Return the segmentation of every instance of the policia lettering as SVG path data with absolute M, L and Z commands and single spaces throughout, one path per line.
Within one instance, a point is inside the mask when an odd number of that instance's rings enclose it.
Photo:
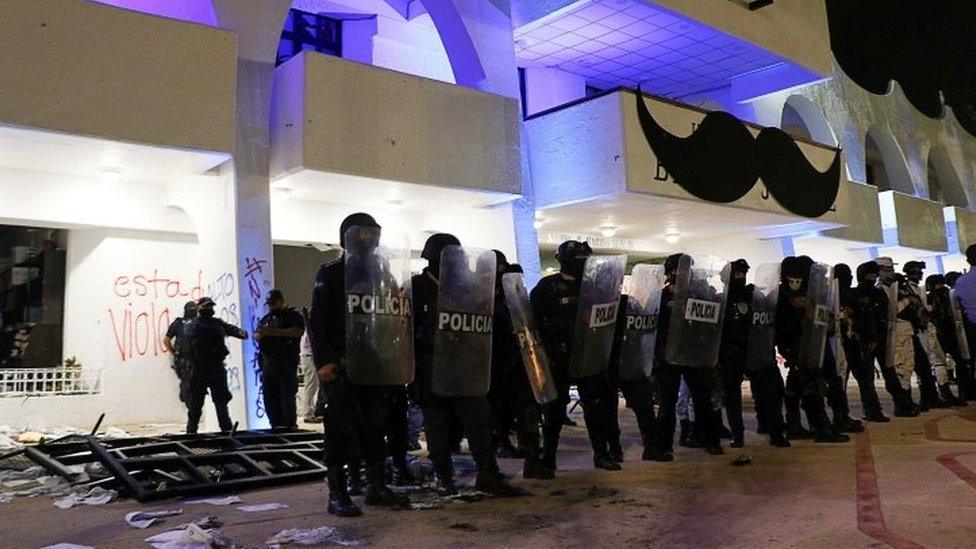
M 775 320 L 776 316 L 775 311 L 754 311 L 752 316 L 751 325 L 755 326 L 764 327 L 775 325 Z
M 442 311 L 438 315 L 438 330 L 443 331 L 471 333 L 486 334 L 492 333 L 492 316 L 470 313 L 466 313 Z
M 658 320 L 658 316 L 656 313 L 651 315 L 625 315 L 625 328 L 627 331 L 646 332 L 651 332 L 657 330 Z
M 592 328 L 597 328 L 612 325 L 616 322 L 619 303 L 617 300 L 613 302 L 593 305 L 591 309 L 590 321 L 589 326 Z
M 351 293 L 346 295 L 347 307 L 347 314 L 354 315 L 383 315 L 409 317 L 411 314 L 412 306 L 410 301 L 407 297 L 373 295 L 367 294 L 355 294 Z
M 689 298 L 687 302 L 685 317 L 686 320 L 703 322 L 713 324 L 719 323 L 721 303 Z

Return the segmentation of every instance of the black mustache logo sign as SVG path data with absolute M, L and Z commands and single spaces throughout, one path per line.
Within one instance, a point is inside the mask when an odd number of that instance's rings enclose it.
M 733 202 L 745 196 L 761 178 L 769 192 L 782 207 L 795 214 L 812 218 L 819 217 L 828 211 L 836 200 L 840 182 L 840 152 L 836 151 L 834 160 L 826 172 L 821 173 L 811 165 L 793 138 L 779 128 L 764 127 L 755 138 L 742 121 L 728 113 L 717 111 L 709 112 L 690 136 L 682 138 L 669 133 L 652 117 L 639 87 L 636 94 L 638 116 L 643 133 L 662 166 L 671 174 L 675 182 L 692 195 L 703 200 L 721 203 Z

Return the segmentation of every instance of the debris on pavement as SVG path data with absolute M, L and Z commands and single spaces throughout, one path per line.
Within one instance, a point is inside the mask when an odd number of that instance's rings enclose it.
M 365 544 L 362 540 L 349 537 L 341 533 L 337 528 L 329 526 L 322 526 L 311 529 L 303 529 L 299 528 L 283 530 L 271 537 L 265 543 L 272 547 L 293 543 L 299 545 L 327 545 L 350 546 L 360 546 Z
M 100 487 L 95 487 L 87 490 L 83 489 L 72 492 L 54 502 L 55 506 L 61 509 L 68 509 L 80 505 L 94 506 L 107 504 L 115 499 L 118 493 L 113 490 L 107 490 Z
M 282 509 L 286 509 L 290 506 L 286 504 L 280 503 L 266 503 L 260 504 L 245 505 L 237 507 L 238 510 L 246 512 L 261 512 Z
M 131 512 L 125 515 L 124 519 L 127 524 L 135 528 L 144 529 L 154 524 L 163 522 L 165 518 L 182 514 L 183 509 L 172 509 L 174 510 L 146 511 L 139 511 Z
M 189 505 L 204 504 L 219 506 L 233 505 L 242 502 L 242 499 L 236 495 L 230 495 L 230 496 L 210 498 L 203 498 L 184 500 L 182 503 Z
M 448 526 L 449 529 L 452 529 L 464 531 L 476 531 L 479 529 L 476 525 L 466 522 L 457 522 Z
M 731 465 L 736 466 L 744 466 L 748 465 L 752 463 L 752 457 L 744 454 L 737 455 L 731 462 Z
M 41 549 L 94 549 L 94 547 L 83 545 L 71 543 L 59 543 L 55 544 L 42 547 Z
M 234 544 L 217 529 L 204 529 L 192 523 L 183 528 L 170 530 L 150 537 L 144 540 L 156 549 L 195 549 L 228 548 L 234 547 Z

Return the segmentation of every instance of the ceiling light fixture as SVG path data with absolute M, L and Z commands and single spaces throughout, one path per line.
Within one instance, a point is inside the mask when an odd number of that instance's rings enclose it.
M 612 238 L 616 236 L 618 227 L 614 225 L 605 225 L 600 227 L 600 231 L 603 237 L 608 238 Z
M 665 241 L 670 244 L 677 244 L 680 240 L 681 236 L 680 233 L 674 232 L 669 232 L 664 235 Z

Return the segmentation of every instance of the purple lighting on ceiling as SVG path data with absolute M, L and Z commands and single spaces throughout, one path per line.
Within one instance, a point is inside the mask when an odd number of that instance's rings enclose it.
M 669 97 L 681 97 L 728 86 L 734 78 L 756 75 L 749 84 L 750 93 L 762 94 L 820 79 L 816 74 L 759 47 L 672 11 L 636 0 L 591 0 L 582 2 L 515 30 L 516 56 L 520 66 L 556 68 L 584 77 L 588 85 L 603 89 L 641 84 L 648 92 Z
M 92 0 L 94 2 L 158 16 L 186 21 L 214 27 L 218 26 L 216 15 L 211 0 Z

